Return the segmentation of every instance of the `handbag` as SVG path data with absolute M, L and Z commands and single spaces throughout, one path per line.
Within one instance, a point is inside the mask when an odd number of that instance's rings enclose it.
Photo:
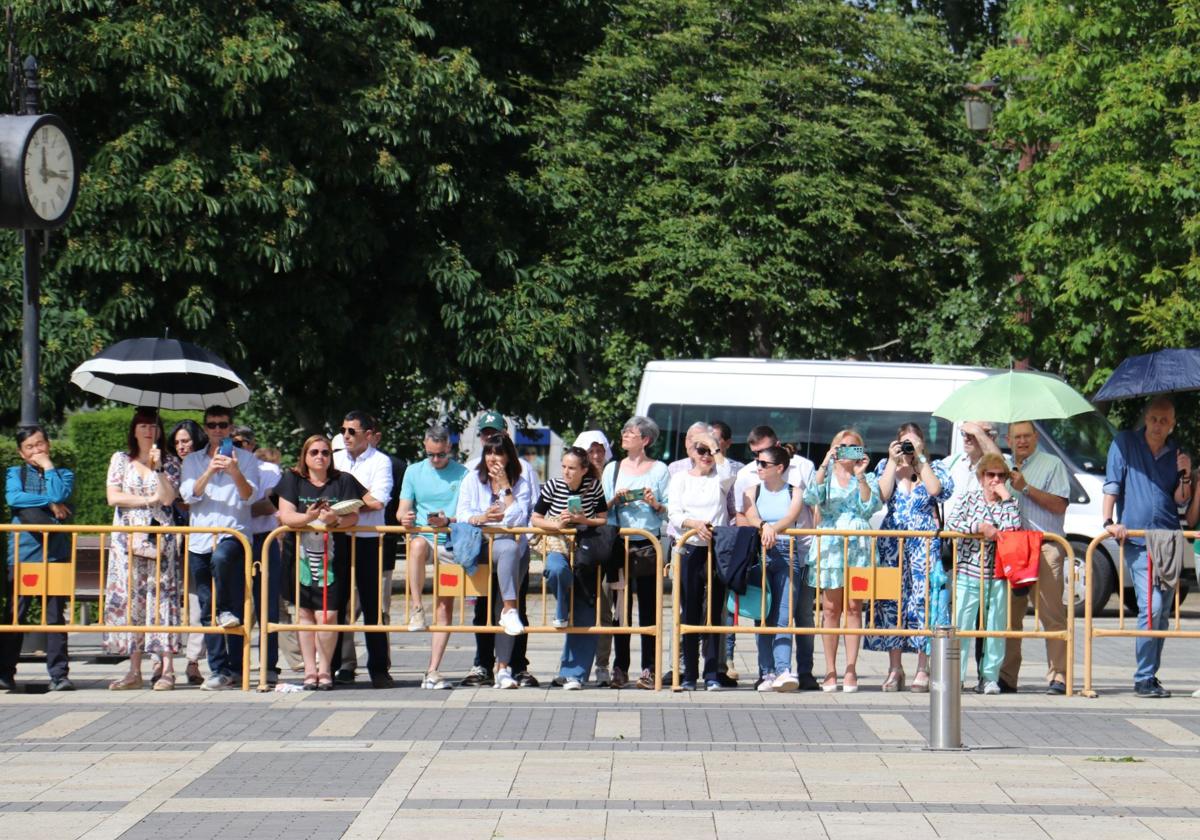
M 632 578 L 657 575 L 657 553 L 654 546 L 649 540 L 628 544 L 628 554 L 630 573 Z
M 945 525 L 943 506 L 939 503 L 934 502 L 934 508 L 935 516 L 938 526 L 937 530 L 940 540 L 940 558 L 943 569 L 948 572 L 953 568 L 954 549 L 952 540 L 940 535 L 946 530 Z
M 759 586 L 748 584 L 744 595 L 740 595 L 731 590 L 727 595 L 726 608 L 731 615 L 736 615 L 757 621 L 761 621 L 763 617 L 761 612 L 763 591 Z M 768 612 L 772 605 L 772 594 L 768 583 L 766 600 Z

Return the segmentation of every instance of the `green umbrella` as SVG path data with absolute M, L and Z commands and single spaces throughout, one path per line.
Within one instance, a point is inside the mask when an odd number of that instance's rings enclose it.
M 967 383 L 951 394 L 933 413 L 938 416 L 954 421 L 966 421 L 977 420 L 1010 423 L 1024 420 L 1061 419 L 1093 410 L 1093 406 L 1081 395 L 1059 378 L 1050 374 L 1022 371 L 1011 371 Z

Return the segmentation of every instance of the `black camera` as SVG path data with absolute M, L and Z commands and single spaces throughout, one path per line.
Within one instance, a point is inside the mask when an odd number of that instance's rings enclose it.
M 907 455 L 914 454 L 915 450 L 913 444 L 909 441 L 905 440 L 900 443 L 901 453 Z

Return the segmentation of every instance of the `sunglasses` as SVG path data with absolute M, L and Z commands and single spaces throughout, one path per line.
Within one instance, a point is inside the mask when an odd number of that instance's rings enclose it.
M 696 446 L 695 449 L 696 454 L 701 457 L 710 457 L 713 455 L 712 450 L 706 447 L 702 446 Z
M 228 429 L 231 425 L 231 421 L 205 421 L 205 427 L 210 430 L 222 429 L 220 430 Z
M 325 449 L 310 449 L 307 454 L 310 456 L 316 456 L 328 458 L 332 454 L 331 450 Z
M 355 436 L 364 433 L 366 430 L 352 428 L 346 427 L 341 427 L 340 432 L 345 436 Z
M 758 458 L 755 462 L 758 468 L 766 468 L 776 466 L 778 465 L 774 462 L 766 461 L 759 459 Z
M 990 479 L 999 479 L 1004 480 L 1009 477 L 1009 472 L 988 471 L 984 473 L 985 478 Z

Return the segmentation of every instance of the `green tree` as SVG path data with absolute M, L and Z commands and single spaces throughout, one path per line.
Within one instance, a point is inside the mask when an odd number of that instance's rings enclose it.
M 999 185 L 991 216 L 1010 241 L 1012 268 L 1025 274 L 1017 292 L 1033 315 L 1022 340 L 1036 365 L 1057 369 L 1088 392 L 1095 390 L 1124 356 L 1162 347 L 1196 345 L 1200 307 L 1195 293 L 1200 270 L 1200 10 L 1189 0 L 1162 2 L 1018 0 L 1011 6 L 1007 26 L 1016 43 L 991 50 L 984 58 L 983 72 L 998 79 L 1005 96 L 998 100 L 991 155 Z M 1036 149 L 1036 163 L 1023 172 L 1016 164 L 1023 149 Z
M 540 169 L 526 187 L 555 237 L 543 268 L 564 288 L 577 290 L 570 315 L 594 340 L 576 361 L 575 396 L 610 422 L 630 408 L 634 376 L 647 357 L 759 356 L 927 358 L 930 324 L 949 289 L 965 286 L 976 271 L 972 229 L 980 183 L 958 101 L 965 70 L 948 48 L 941 26 L 930 18 L 857 8 L 835 0 L 795 3 L 778 0 L 656 0 L 622 4 L 580 73 L 545 101 L 532 154 Z

